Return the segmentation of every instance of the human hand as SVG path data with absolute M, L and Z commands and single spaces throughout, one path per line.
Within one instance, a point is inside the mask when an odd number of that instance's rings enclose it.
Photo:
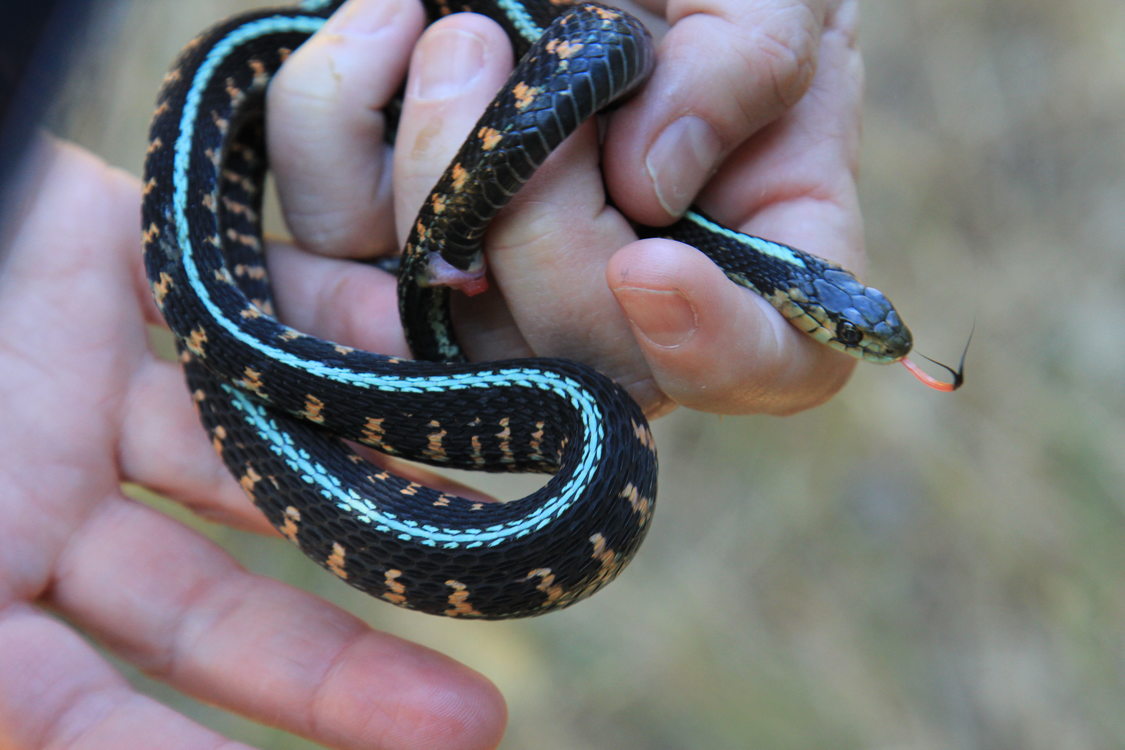
M 0 252 L 0 389 L 7 407 L 0 437 L 0 667 L 0 747 L 122 747 L 148 742 L 165 747 L 234 747 L 232 743 L 134 690 L 78 632 L 83 632 L 150 674 L 199 699 L 338 748 L 495 747 L 506 718 L 502 698 L 483 677 L 433 651 L 372 630 L 351 615 L 279 582 L 249 573 L 209 539 L 121 493 L 122 482 L 137 483 L 185 505 L 205 517 L 255 532 L 275 534 L 227 473 L 198 423 L 179 367 L 154 355 L 145 324 L 160 324 L 141 265 L 138 183 L 73 146 L 48 141 L 37 156 L 32 182 L 18 192 L 30 197 L 8 223 Z M 339 263 L 272 246 L 271 265 L 280 277 L 303 282 L 279 285 L 281 301 L 289 310 L 311 310 L 299 324 L 373 348 L 401 346 L 401 336 L 359 332 L 347 321 L 367 315 L 370 331 L 397 330 L 393 284 L 371 269 L 358 287 L 339 287 Z M 367 299 L 382 283 L 384 299 Z
M 659 48 L 657 70 L 640 95 L 612 115 L 601 165 L 595 128 L 590 125 L 570 139 L 503 213 L 489 234 L 487 255 L 496 291 L 465 303 L 457 323 L 467 350 L 477 359 L 543 354 L 584 360 L 623 384 L 651 414 L 678 404 L 718 412 L 791 412 L 823 402 L 842 386 L 854 362 L 802 336 L 762 300 L 730 283 L 711 262 L 690 248 L 669 241 L 636 239 L 622 213 L 607 208 L 602 173 L 616 203 L 630 219 L 666 224 L 702 185 L 701 205 L 731 226 L 804 248 L 861 272 L 862 234 L 854 181 L 862 71 L 854 41 L 857 7 L 854 0 L 711 0 L 689 4 L 648 0 L 642 4 L 673 22 Z M 359 256 L 388 251 L 402 240 L 390 236 L 389 170 L 380 112 L 389 92 L 365 81 L 388 70 L 373 50 L 414 37 L 423 21 L 416 0 L 353 0 L 343 11 L 351 19 L 296 52 L 273 86 L 270 104 L 278 174 L 291 178 L 282 196 L 293 232 L 301 244 L 327 254 Z M 456 16 L 431 27 L 418 48 L 397 143 L 394 214 L 400 228 L 409 227 L 413 215 L 511 66 L 508 42 L 496 27 L 473 16 Z M 661 141 L 662 129 L 689 114 L 680 134 Z

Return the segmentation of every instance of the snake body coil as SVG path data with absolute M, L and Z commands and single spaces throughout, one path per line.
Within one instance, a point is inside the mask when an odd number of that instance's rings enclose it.
M 396 604 L 435 614 L 484 618 L 528 616 L 571 604 L 604 586 L 633 557 L 648 527 L 655 499 L 656 456 L 645 417 L 622 389 L 586 366 L 553 358 L 465 364 L 449 323 L 447 289 L 426 282 L 435 256 L 462 270 L 479 264 L 481 236 L 494 216 L 558 144 L 583 121 L 639 84 L 652 64 L 648 33 L 627 14 L 597 4 L 533 0 L 436 1 L 425 3 L 432 17 L 456 10 L 483 11 L 502 23 L 524 60 L 427 200 L 408 242 L 399 275 L 402 316 L 416 360 L 408 361 L 362 351 L 300 333 L 276 320 L 263 256 L 259 218 L 264 173 L 263 97 L 266 86 L 289 52 L 317 30 L 340 2 L 317 2 L 242 15 L 205 32 L 186 48 L 161 90 L 146 163 L 143 217 L 146 267 L 155 300 L 178 341 L 180 356 L 201 418 L 225 464 L 276 528 L 313 559 L 355 587 Z M 694 209 L 665 235 L 692 241 L 716 260 L 732 279 L 773 300 L 786 315 L 825 343 L 871 358 L 897 359 L 909 349 L 909 335 L 884 297 L 830 264 L 791 248 L 727 230 Z M 398 457 L 454 468 L 551 473 L 546 486 L 522 499 L 502 504 L 471 502 L 397 476 L 364 460 L 345 441 L 357 442 Z M 889 353 L 875 351 L 885 338 Z

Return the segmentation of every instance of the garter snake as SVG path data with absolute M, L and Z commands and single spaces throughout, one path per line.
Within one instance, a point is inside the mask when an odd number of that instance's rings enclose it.
M 480 618 L 525 617 L 568 605 L 603 587 L 633 557 L 650 524 L 655 499 L 657 466 L 653 440 L 643 414 L 621 388 L 585 365 L 559 359 L 527 359 L 472 364 L 465 362 L 449 323 L 449 287 L 430 283 L 441 268 L 472 276 L 481 266 L 481 238 L 490 221 L 558 143 L 585 120 L 640 85 L 652 65 L 651 38 L 640 23 L 618 10 L 592 3 L 545 0 L 428 0 L 430 19 L 462 9 L 485 13 L 504 26 L 522 63 L 483 116 L 421 210 L 401 260 L 398 294 L 414 361 L 362 351 L 301 333 L 275 319 L 258 220 L 266 161 L 263 141 L 264 89 L 289 53 L 318 29 L 341 2 L 306 2 L 294 7 L 251 12 L 225 21 L 192 40 L 166 78 L 152 123 L 144 180 L 143 231 L 146 269 L 155 300 L 177 340 L 190 391 L 217 452 L 244 490 L 277 529 L 317 562 L 362 591 L 399 605 L 435 614 Z M 658 233 L 699 246 L 734 280 L 770 300 L 793 324 L 832 347 L 875 362 L 899 360 L 911 349 L 910 334 L 884 296 L 830 263 L 787 246 L 734 232 L 693 208 L 675 225 Z M 427 487 L 377 467 L 360 456 L 348 440 L 406 459 L 455 468 L 551 473 L 547 485 L 523 499 L 501 504 L 475 502 Z

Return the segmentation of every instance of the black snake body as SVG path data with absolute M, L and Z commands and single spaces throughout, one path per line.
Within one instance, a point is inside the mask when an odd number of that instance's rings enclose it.
M 480 240 L 490 221 L 554 148 L 583 121 L 639 84 L 652 64 L 648 33 L 621 11 L 590 3 L 500 0 L 453 2 L 425 2 L 432 18 L 457 10 L 484 11 L 504 25 L 524 61 L 484 116 L 424 206 L 405 250 L 400 275 L 400 308 L 416 360 L 407 361 L 354 349 L 298 332 L 275 320 L 260 233 L 261 187 L 267 165 L 262 135 L 264 89 L 287 55 L 319 27 L 338 1 L 254 12 L 222 23 L 191 42 L 165 81 L 153 122 L 145 173 L 144 230 L 146 267 L 155 299 L 177 338 L 190 389 L 217 451 L 243 488 L 274 525 L 313 559 L 355 587 L 399 605 L 435 614 L 484 618 L 529 616 L 573 603 L 604 586 L 632 558 L 650 525 L 656 489 L 656 458 L 651 433 L 638 407 L 621 388 L 584 365 L 552 358 L 464 364 L 448 320 L 448 289 L 427 284 L 435 253 L 460 270 L 479 264 Z M 891 341 L 889 359 L 909 350 L 909 335 L 884 297 L 840 269 L 797 250 L 722 228 L 693 210 L 671 232 L 696 241 L 737 281 L 775 301 L 786 315 L 830 346 L 861 354 L 880 340 Z M 361 443 L 391 455 L 440 466 L 497 471 L 534 471 L 552 474 L 544 488 L 512 503 L 488 504 L 448 495 L 385 471 L 360 457 L 345 440 Z

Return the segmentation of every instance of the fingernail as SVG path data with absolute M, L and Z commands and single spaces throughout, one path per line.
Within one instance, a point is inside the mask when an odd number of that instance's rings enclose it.
M 672 216 L 679 216 L 688 208 L 696 195 L 713 173 L 717 162 L 721 155 L 721 144 L 718 135 L 706 121 L 696 116 L 684 116 L 668 125 L 656 140 L 647 153 L 645 163 L 648 173 L 654 184 L 656 195 L 663 208 Z
M 401 10 L 401 2 L 370 2 L 370 0 L 352 0 L 335 12 L 324 25 L 330 31 L 342 34 L 371 34 L 384 29 Z
M 440 29 L 424 37 L 419 47 L 419 67 L 415 80 L 414 94 L 416 98 L 435 100 L 448 98 L 459 93 L 478 75 L 484 64 L 485 47 L 481 38 L 474 34 L 454 29 Z
M 656 290 L 633 287 L 618 287 L 613 290 L 631 323 L 641 334 L 655 345 L 664 348 L 674 348 L 682 345 L 692 338 L 698 327 L 698 317 L 692 303 L 681 293 L 674 290 Z

